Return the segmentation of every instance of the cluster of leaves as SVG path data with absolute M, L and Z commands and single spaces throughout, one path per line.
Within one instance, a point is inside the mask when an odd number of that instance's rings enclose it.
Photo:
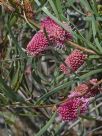
M 101 100 L 101 95 L 99 95 L 92 101 L 91 106 L 93 109 L 88 112 L 93 113 L 94 117 L 89 114 L 73 123 L 69 124 L 69 122 L 63 123 L 57 120 L 56 116 L 56 112 L 53 113 L 54 109 L 54 105 L 65 99 L 70 91 L 78 84 L 88 80 L 92 78 L 96 78 L 101 81 L 102 77 L 102 23 L 101 2 L 94 0 L 81 0 L 76 2 L 76 0 L 23 0 L 18 0 L 18 6 L 15 0 L 0 0 L 0 66 L 0 110 L 0 114 L 4 120 L 4 122 L 7 133 L 9 133 L 9 128 L 12 132 L 10 133 L 16 135 L 12 127 L 17 121 L 17 117 L 24 121 L 21 122 L 27 123 L 27 131 L 25 127 L 22 133 L 17 135 L 32 135 L 37 136 L 46 135 L 57 136 L 61 135 L 65 136 L 69 134 L 70 136 L 75 135 L 69 130 L 74 130 L 76 134 L 87 135 L 94 132 L 95 130 L 100 129 L 102 111 L 101 110 L 102 103 Z M 26 54 L 26 46 L 31 38 L 39 29 L 40 19 L 45 17 L 43 16 L 49 16 L 57 23 L 62 27 L 66 29 L 63 24 L 62 21 L 66 22 L 71 25 L 72 29 L 71 33 L 73 34 L 73 43 L 75 44 L 66 43 L 66 51 L 52 50 L 46 53 L 36 57 L 32 57 Z M 72 77 L 68 77 L 59 71 L 59 66 L 65 55 L 67 55 L 75 48 L 79 48 L 87 53 L 88 57 L 86 64 L 83 69 L 76 72 L 78 73 L 72 73 Z M 86 121 L 94 120 L 94 126 L 87 126 L 92 130 L 87 132 L 87 130 L 83 121 L 85 117 Z M 76 124 L 80 129 L 80 131 L 73 128 Z M 28 2 L 27 3 L 27 7 L 24 7 L 24 3 Z M 28 132 L 31 128 L 32 133 Z M 95 129 L 91 128 L 93 127 L 98 127 Z M 100 121 L 99 125 L 96 123 Z M 31 10 L 29 10 L 29 5 L 30 7 Z M 29 14 L 31 15 L 29 18 Z

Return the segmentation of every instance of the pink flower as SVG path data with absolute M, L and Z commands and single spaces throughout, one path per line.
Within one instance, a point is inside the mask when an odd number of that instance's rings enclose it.
M 86 55 L 80 52 L 79 50 L 75 49 L 65 60 L 66 67 L 64 64 L 61 64 L 60 66 L 61 72 L 62 70 L 64 74 L 66 74 L 70 73 L 70 72 L 68 68 L 69 68 L 74 72 L 82 65 L 83 65 L 84 62 L 86 58 Z
M 63 64 L 61 64 L 60 67 L 60 69 L 64 74 L 69 75 L 70 75 L 70 70 L 67 68 L 68 67 Z
M 69 94 L 68 98 L 77 97 L 77 96 L 80 97 L 80 96 L 85 97 L 89 90 L 89 88 L 87 84 L 83 83 L 79 85 L 72 90 L 70 96 Z
M 100 93 L 100 88 L 98 86 L 94 87 L 93 85 L 94 85 L 98 82 L 97 79 L 91 79 L 93 80 L 89 80 L 88 82 L 80 84 L 76 87 L 75 87 L 73 91 L 72 89 L 70 96 L 69 94 L 68 98 L 76 97 L 79 96 L 77 97 L 83 96 L 81 97 L 88 98 L 93 97 L 98 94 Z
M 60 105 L 59 106 L 57 110 L 59 114 L 62 119 L 62 120 L 67 121 L 73 121 L 77 119 L 79 115 L 84 115 L 86 112 L 88 108 L 89 100 L 84 98 L 71 98 L 69 99 L 64 103 Z
M 43 51 L 48 47 L 48 42 L 43 32 L 42 31 L 38 31 L 33 37 L 29 43 L 28 42 L 27 49 L 27 53 L 33 56 L 35 56 L 42 52 Z
M 48 35 L 49 39 L 53 42 L 60 41 L 58 42 L 64 43 L 67 38 L 68 40 L 73 38 L 72 37 L 71 33 L 66 31 L 53 20 L 49 17 L 46 17 L 45 19 L 41 21 L 41 30 L 44 30 L 45 29 Z M 69 30 L 72 29 L 68 26 L 67 26 Z
M 88 93 L 86 93 L 85 97 L 93 97 L 95 96 L 101 92 L 101 88 L 98 85 L 96 85 L 98 83 L 98 80 L 97 79 L 91 79 L 91 80 L 89 80 L 89 82 L 86 83 L 88 85 Z M 96 86 L 95 85 L 96 85 Z
M 42 21 L 41 22 L 41 27 L 40 31 L 39 31 L 36 33 L 28 44 L 27 47 L 27 53 L 33 56 L 35 56 L 39 54 L 43 51 L 47 49 L 48 45 L 51 45 L 51 47 L 61 48 L 61 49 L 65 48 L 64 43 L 65 40 L 67 39 L 71 39 L 72 37 L 72 35 L 68 32 L 67 32 L 61 27 L 56 23 L 49 17 L 48 17 Z M 46 35 L 44 29 L 45 29 L 48 35 Z

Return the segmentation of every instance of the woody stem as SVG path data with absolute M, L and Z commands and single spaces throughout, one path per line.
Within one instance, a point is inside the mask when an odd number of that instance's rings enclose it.
M 96 54 L 96 52 L 94 52 L 94 51 L 83 47 L 71 41 L 66 41 L 67 44 L 81 50 L 88 53 L 92 54 Z

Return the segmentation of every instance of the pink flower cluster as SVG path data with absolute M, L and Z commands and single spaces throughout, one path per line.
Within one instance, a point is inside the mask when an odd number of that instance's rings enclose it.
M 60 67 L 61 71 L 65 74 L 69 75 L 70 74 L 70 70 L 72 70 L 74 72 L 82 65 L 83 65 L 84 62 L 87 56 L 80 51 L 81 50 L 75 49 L 65 60 L 65 64 L 61 64 Z
M 81 115 L 82 115 L 86 113 L 88 108 L 89 102 L 89 98 L 94 96 L 100 92 L 100 89 L 96 86 L 97 87 L 93 86 L 98 82 L 97 79 L 93 79 L 85 83 L 83 83 L 79 85 L 70 92 L 72 93 L 68 96 L 67 101 L 59 105 L 57 110 L 62 119 L 62 120 L 67 121 L 65 120 L 71 121 L 76 120 L 80 114 Z M 63 46 L 64 42 L 67 40 L 73 39 L 71 33 L 66 31 L 61 27 L 53 20 L 49 17 L 48 17 L 41 21 L 41 23 L 40 30 L 36 33 L 28 44 L 27 47 L 27 53 L 33 56 L 39 55 L 39 54 L 47 49 L 49 45 L 49 43 L 52 45 L 59 46 Z M 74 72 L 78 70 L 84 63 L 87 57 L 88 56 L 80 51 L 81 50 L 75 49 L 71 54 L 67 56 L 63 64 L 60 65 L 60 70 L 65 74 L 70 75 L 70 71 Z M 70 29 L 70 27 L 67 28 Z
M 46 49 L 48 45 L 48 42 L 43 32 L 42 31 L 38 31 L 31 40 L 27 46 L 27 51 L 30 55 L 35 56 Z
M 82 98 L 78 99 L 80 98 L 73 98 L 75 97 L 68 99 L 67 101 L 59 106 L 58 109 L 57 109 L 60 116 L 62 120 L 67 121 L 73 121 L 77 119 L 79 115 L 82 115 L 86 113 L 88 106 L 89 102 L 88 99 Z
M 88 98 L 93 97 L 100 93 L 100 87 L 99 86 L 95 86 L 96 83 L 97 85 L 98 80 L 96 79 L 91 79 L 93 80 L 89 80 L 88 82 L 80 84 L 75 88 L 73 89 L 75 90 L 72 90 L 70 95 L 67 97 L 71 98 L 69 97 L 81 96 L 85 98 Z
M 49 39 L 55 42 L 59 42 L 64 43 L 65 41 L 65 39 L 72 39 L 72 37 L 71 33 L 70 33 L 66 31 L 61 27 L 53 20 L 49 17 L 47 17 L 47 18 L 41 21 L 41 30 L 45 30 L 43 29 L 45 28 L 48 35 Z M 70 30 L 70 27 L 68 27 L 68 30 Z
M 41 53 L 41 52 L 46 50 L 49 44 L 49 40 L 50 41 L 52 45 L 60 46 L 64 46 L 63 45 L 66 39 L 68 40 L 73 38 L 72 37 L 71 33 L 66 31 L 61 27 L 54 21 L 49 17 L 46 17 L 45 19 L 41 21 L 41 26 L 40 30 L 36 33 L 28 44 L 27 47 L 27 53 L 33 56 L 35 56 Z M 45 31 L 47 33 L 47 37 L 45 33 Z M 69 28 L 70 30 L 70 27 Z
M 89 103 L 89 98 L 94 96 L 100 93 L 100 89 L 97 85 L 95 88 L 95 86 L 97 83 L 98 82 L 97 79 L 92 79 L 85 83 L 83 83 L 78 86 L 73 90 L 71 92 L 71 94 L 70 94 L 65 102 L 59 105 L 57 110 L 59 114 L 62 119 L 62 120 L 67 121 L 73 121 L 77 119 L 79 115 L 84 115 L 87 111 Z

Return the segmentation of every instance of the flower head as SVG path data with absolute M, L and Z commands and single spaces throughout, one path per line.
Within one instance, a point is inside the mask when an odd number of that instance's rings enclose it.
M 33 37 L 29 43 L 28 42 L 27 49 L 27 53 L 33 56 L 35 56 L 42 52 L 43 51 L 48 47 L 48 42 L 43 32 L 42 31 L 38 31 Z
M 45 50 L 48 46 L 49 45 L 51 44 L 51 46 L 54 45 L 53 47 L 55 47 L 55 49 L 61 49 L 65 48 L 64 43 L 65 40 L 67 39 L 71 39 L 72 37 L 72 35 L 68 32 L 67 32 L 55 22 L 49 17 L 48 17 L 42 21 L 41 22 L 41 27 L 40 31 L 39 31 L 33 36 L 32 40 L 28 43 L 27 48 L 27 52 L 31 55 L 35 56 Z M 46 34 L 47 32 L 47 36 Z M 47 31 L 44 31 L 45 30 Z
M 86 55 L 80 52 L 79 50 L 75 49 L 65 60 L 66 67 L 64 64 L 61 64 L 60 66 L 61 72 L 62 70 L 65 74 L 69 72 L 68 68 L 69 68 L 73 71 L 75 72 L 81 65 L 83 65 L 84 62 L 86 58 Z
M 90 80 L 86 83 L 88 87 L 88 93 L 86 93 L 85 97 L 93 97 L 100 93 L 101 92 L 101 88 L 97 85 L 95 85 L 99 82 L 98 81 L 97 79 L 92 79 Z
M 89 98 L 94 96 L 100 93 L 100 88 L 98 86 L 94 87 L 93 85 L 94 85 L 98 82 L 97 79 L 94 79 L 90 80 L 86 83 L 79 84 L 78 86 L 73 89 L 75 90 L 72 90 L 70 96 L 69 94 L 68 98 L 76 97 L 76 96 L 80 97 L 81 96 L 85 98 Z
M 79 96 L 85 97 L 89 90 L 88 85 L 84 83 L 83 83 L 81 84 L 80 84 L 72 90 L 70 96 L 69 94 L 68 98 L 77 97 L 81 97 Z
M 71 33 L 66 31 L 53 20 L 49 17 L 46 17 L 45 19 L 41 21 L 41 30 L 45 29 L 48 35 L 49 39 L 55 42 L 56 41 L 58 41 L 62 43 L 65 42 L 66 39 L 72 39 L 72 37 Z M 69 27 L 68 25 L 68 29 L 72 29 Z
M 81 115 L 85 114 L 88 108 L 89 100 L 84 98 L 71 98 L 69 99 L 64 103 L 60 105 L 59 106 L 57 110 L 59 114 L 62 119 L 62 120 L 67 121 L 73 121 L 77 119 L 79 115 Z
M 24 2 L 23 7 L 25 12 L 28 19 L 33 19 L 34 15 L 34 14 L 31 3 L 29 0 L 24 0 Z

